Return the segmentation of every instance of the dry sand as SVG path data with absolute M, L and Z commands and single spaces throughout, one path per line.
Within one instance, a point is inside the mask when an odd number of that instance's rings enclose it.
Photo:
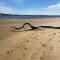
M 33 19 L 29 20 L 30 19 L 26 20 L 21 20 L 9 19 L 7 20 L 1 20 L 0 23 L 0 60 L 60 60 L 60 30 L 58 29 L 51 29 L 43 28 L 40 30 L 27 31 L 21 32 L 14 32 L 10 31 L 10 27 L 13 26 L 20 26 L 21 25 L 22 27 L 23 23 L 28 22 L 34 25 L 48 25 L 55 26 L 59 26 L 60 22 L 60 19 L 41 19 L 31 20 Z

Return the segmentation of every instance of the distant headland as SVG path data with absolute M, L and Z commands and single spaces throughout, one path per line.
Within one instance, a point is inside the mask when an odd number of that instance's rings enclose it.
M 0 18 L 12 18 L 25 19 L 35 19 L 48 18 L 60 18 L 60 15 L 24 15 L 14 14 L 10 14 L 0 13 Z

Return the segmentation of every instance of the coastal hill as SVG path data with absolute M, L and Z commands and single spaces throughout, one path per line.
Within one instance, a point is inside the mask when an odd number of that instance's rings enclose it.
M 41 19 L 46 18 L 60 18 L 60 15 L 24 15 L 14 14 L 10 14 L 0 13 L 0 18 L 13 18 L 26 19 L 40 19 L 43 18 Z
M 0 16 L 20 16 L 15 14 L 10 14 L 0 13 Z

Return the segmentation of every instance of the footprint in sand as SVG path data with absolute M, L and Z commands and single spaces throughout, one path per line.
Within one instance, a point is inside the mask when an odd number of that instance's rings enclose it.
M 27 50 L 27 48 L 24 48 L 24 50 Z
M 51 34 L 54 36 L 57 34 L 55 33 Z
M 52 41 L 53 38 L 50 38 L 46 41 L 48 42 Z
M 42 56 L 41 55 L 40 60 L 44 60 L 46 59 Z
M 35 39 L 38 40 L 40 39 Z
M 45 56 L 46 55 L 46 51 L 43 51 L 42 55 Z
M 41 51 L 44 52 L 40 55 L 42 55 L 40 58 L 40 60 L 46 60 L 45 56 L 46 58 L 46 50 Z
M 31 41 L 27 41 L 25 42 L 29 42 Z
M 41 43 L 41 42 L 40 41 L 40 43 Z
M 44 54 L 46 51 L 43 51 Z
M 20 58 L 17 60 L 22 60 Z
M 47 47 L 47 43 L 43 43 L 42 45 L 43 47 Z

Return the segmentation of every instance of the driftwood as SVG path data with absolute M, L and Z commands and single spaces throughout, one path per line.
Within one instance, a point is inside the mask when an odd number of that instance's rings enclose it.
M 24 28 L 25 25 L 29 25 L 31 28 L 31 30 L 37 29 L 39 28 L 32 25 L 29 23 L 25 23 L 22 28 Z
M 51 28 L 56 29 L 60 29 L 60 27 L 48 26 L 38 26 L 36 27 L 32 25 L 29 23 L 24 23 L 22 27 L 16 27 L 12 26 L 11 28 L 14 28 L 10 30 L 14 31 L 18 31 L 23 30 L 24 31 L 35 30 L 41 28 Z M 28 26 L 30 27 L 27 27 Z
M 60 29 L 60 27 L 48 26 L 41 26 L 39 27 L 45 28 L 49 28 L 56 29 Z
M 11 27 L 11 31 L 20 31 L 21 30 L 26 31 L 38 29 L 39 28 L 32 25 L 29 23 L 24 23 L 22 27 L 15 27 L 13 26 Z M 29 27 L 27 27 L 28 24 Z

